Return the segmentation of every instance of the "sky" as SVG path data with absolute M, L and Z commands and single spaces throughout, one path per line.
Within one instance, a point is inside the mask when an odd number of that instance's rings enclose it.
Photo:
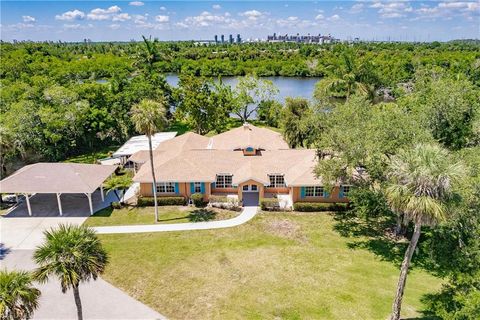
M 445 41 L 453 39 L 480 38 L 480 0 L 472 1 L 385 1 L 381 0 L 363 1 L 37 1 L 16 1 L 0 0 L 1 15 L 0 34 L 3 41 L 21 40 L 48 41 L 82 41 L 86 38 L 95 41 L 119 41 L 140 40 L 142 35 L 156 37 L 160 40 L 211 40 L 216 35 L 240 34 L 243 39 L 264 39 L 270 34 L 329 34 L 344 41 L 358 37 L 363 40 L 434 41 Z

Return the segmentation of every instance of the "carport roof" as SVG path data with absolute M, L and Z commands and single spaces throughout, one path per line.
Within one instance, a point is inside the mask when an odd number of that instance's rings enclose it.
M 8 177 L 0 181 L 0 192 L 5 193 L 93 193 L 115 170 L 118 166 L 86 164 L 64 163 L 35 163 L 37 164 L 28 165 L 20 169 Z

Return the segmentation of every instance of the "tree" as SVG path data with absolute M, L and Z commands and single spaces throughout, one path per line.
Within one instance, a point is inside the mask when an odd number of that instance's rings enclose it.
M 149 144 L 149 149 L 151 172 L 152 176 L 155 214 L 155 222 L 158 222 L 158 209 L 156 187 L 156 181 L 154 169 L 154 165 L 153 150 L 151 138 L 156 132 L 163 131 L 166 126 L 166 120 L 165 116 L 166 110 L 165 103 L 163 100 L 159 102 L 144 99 L 139 103 L 133 106 L 131 111 L 132 115 L 132 122 L 134 123 L 136 131 L 147 136 Z
M 278 127 L 279 125 L 283 109 L 283 105 L 279 102 L 274 100 L 266 101 L 261 102 L 257 112 L 258 118 L 259 120 L 264 121 L 266 125 L 273 127 Z
M 117 197 L 119 201 L 123 202 L 126 188 L 127 189 L 131 186 L 132 182 L 132 175 L 128 172 L 125 173 L 120 175 L 116 175 L 110 178 L 104 182 L 103 187 L 106 191 L 108 195 L 108 193 L 113 191 Z M 117 190 L 121 190 L 122 192 L 122 197 L 120 198 L 117 192 Z
M 366 95 L 369 99 L 373 99 L 375 90 L 379 83 L 379 80 L 374 70 L 372 63 L 368 61 L 360 62 L 351 51 L 346 49 L 341 53 L 341 57 L 335 62 L 338 62 L 327 67 L 327 76 L 316 84 L 314 92 L 314 97 L 319 101 L 330 98 L 348 98 L 354 94 Z
M 44 233 L 46 241 L 35 250 L 33 258 L 39 267 L 34 271 L 34 276 L 37 281 L 44 283 L 52 276 L 58 277 L 63 294 L 69 289 L 73 289 L 74 298 L 77 309 L 77 316 L 79 320 L 83 319 L 82 307 L 79 290 L 80 283 L 86 282 L 91 279 L 96 280 L 99 275 L 103 273 L 108 262 L 108 257 L 93 229 L 83 226 L 70 225 L 60 224 L 57 229 L 46 231 Z
M 275 87 L 271 81 L 265 80 L 260 80 L 257 76 L 249 75 L 240 79 L 235 89 L 236 103 L 234 113 L 245 123 L 258 109 L 261 103 L 265 101 L 272 100 L 274 96 L 278 93 L 278 88 Z
M 0 270 L 0 318 L 6 320 L 25 319 L 29 319 L 32 315 L 34 311 L 38 306 L 38 302 L 41 292 L 37 288 L 33 287 L 31 274 L 25 271 L 14 271 Z
M 458 162 L 453 162 L 447 151 L 436 145 L 418 144 L 412 149 L 402 150 L 399 154 L 392 157 L 389 164 L 388 173 L 390 180 L 386 190 L 387 201 L 393 211 L 402 212 L 406 220 L 414 223 L 414 231 L 403 260 L 395 298 L 392 308 L 391 320 L 399 320 L 402 302 L 409 266 L 421 233 L 422 226 L 433 226 L 448 218 L 447 203 L 452 195 L 452 185 L 463 176 L 463 166 Z
M 315 135 L 315 132 L 311 130 L 308 119 L 314 116 L 308 100 L 303 98 L 295 98 L 287 97 L 286 99 L 285 106 L 282 111 L 281 120 L 280 122 L 284 137 L 291 148 L 301 147 L 305 147 L 309 136 Z

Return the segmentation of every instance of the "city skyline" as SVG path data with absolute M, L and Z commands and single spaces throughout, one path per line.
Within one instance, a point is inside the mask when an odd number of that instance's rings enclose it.
M 1 39 L 5 41 L 19 40 L 48 41 L 81 41 L 86 38 L 96 41 L 128 41 L 132 39 L 139 40 L 142 35 L 156 37 L 162 40 L 182 40 L 213 39 L 215 34 L 236 35 L 241 34 L 243 39 L 266 39 L 268 34 L 330 34 L 335 37 L 344 40 L 359 38 L 363 40 L 438 41 L 467 38 L 477 38 L 480 33 L 479 16 L 480 7 L 478 2 L 468 1 L 430 1 L 426 2 L 412 1 L 284 1 L 280 2 L 266 1 L 255 2 L 249 1 L 237 2 L 229 1 L 131 1 L 1 1 Z

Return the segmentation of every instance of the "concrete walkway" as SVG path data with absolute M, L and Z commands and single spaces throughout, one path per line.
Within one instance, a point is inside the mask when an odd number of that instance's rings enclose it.
M 167 224 L 141 225 L 114 226 L 102 227 L 95 227 L 94 229 L 100 234 L 138 233 L 162 232 L 173 231 L 202 230 L 224 228 L 232 227 L 240 225 L 252 219 L 256 214 L 259 208 L 255 206 L 248 206 L 243 208 L 242 213 L 238 216 L 234 218 L 220 221 L 203 222 L 189 223 Z

